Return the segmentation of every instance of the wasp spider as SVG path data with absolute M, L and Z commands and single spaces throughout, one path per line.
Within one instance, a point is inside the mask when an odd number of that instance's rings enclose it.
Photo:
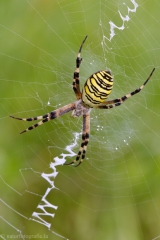
M 26 121 L 42 120 L 37 123 L 31 126 L 25 130 L 20 133 L 27 132 L 43 124 L 44 123 L 59 117 L 64 114 L 68 112 L 72 111 L 72 117 L 78 117 L 83 116 L 82 142 L 75 160 L 69 163 L 65 163 L 66 166 L 71 164 L 78 163 L 74 166 L 79 166 L 85 158 L 87 147 L 89 141 L 90 127 L 90 114 L 91 108 L 109 109 L 115 107 L 119 106 L 125 101 L 132 96 L 140 92 L 144 87 L 151 77 L 155 69 L 154 67 L 147 80 L 143 84 L 143 85 L 138 88 L 130 93 L 120 98 L 117 98 L 113 100 L 107 101 L 106 100 L 111 92 L 113 87 L 113 77 L 110 71 L 108 70 L 99 71 L 93 74 L 88 78 L 83 87 L 82 92 L 80 90 L 80 86 L 79 75 L 80 67 L 82 60 L 81 56 L 81 52 L 83 45 L 87 38 L 87 35 L 83 41 L 80 47 L 76 60 L 76 68 L 73 75 L 73 88 L 75 95 L 77 99 L 76 101 L 53 111 L 42 116 L 33 117 L 27 118 L 21 118 L 10 116 L 15 119 Z

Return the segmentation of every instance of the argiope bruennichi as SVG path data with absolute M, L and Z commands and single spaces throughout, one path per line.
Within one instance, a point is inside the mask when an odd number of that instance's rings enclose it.
M 65 165 L 72 164 L 78 162 L 75 166 L 79 166 L 84 159 L 86 154 L 87 146 L 89 141 L 90 127 L 90 116 L 91 108 L 109 109 L 115 107 L 119 106 L 125 101 L 132 96 L 140 92 L 144 87 L 151 77 L 155 69 L 154 67 L 147 80 L 143 84 L 143 85 L 138 88 L 130 93 L 120 98 L 117 98 L 113 100 L 107 101 L 106 100 L 111 92 L 113 87 L 113 77 L 110 71 L 108 70 L 99 71 L 93 74 L 88 78 L 83 87 L 82 92 L 80 90 L 79 72 L 82 59 L 80 55 L 83 45 L 87 38 L 87 35 L 81 44 L 76 60 L 76 68 L 74 72 L 73 79 L 73 89 L 77 99 L 77 101 L 69 104 L 53 111 L 42 116 L 33 117 L 29 118 L 19 118 L 12 116 L 9 117 L 20 120 L 27 121 L 42 120 L 37 123 L 31 126 L 25 130 L 20 133 L 26 132 L 35 128 L 43 124 L 44 123 L 59 117 L 64 114 L 68 112 L 72 111 L 72 116 L 75 117 L 83 116 L 82 142 L 78 153 L 76 159 L 69 163 L 65 163 Z

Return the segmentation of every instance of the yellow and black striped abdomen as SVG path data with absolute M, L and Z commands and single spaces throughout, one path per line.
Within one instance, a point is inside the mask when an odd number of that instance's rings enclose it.
M 111 93 L 113 86 L 113 78 L 110 71 L 106 70 L 108 71 L 99 71 L 90 76 L 85 83 L 82 92 L 82 100 L 84 104 L 90 107 L 95 107 L 105 101 L 110 93 Z

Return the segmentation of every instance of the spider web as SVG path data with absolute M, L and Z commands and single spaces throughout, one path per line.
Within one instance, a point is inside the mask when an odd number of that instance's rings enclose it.
M 160 91 L 159 70 L 160 54 L 159 15 L 160 5 L 157 0 L 139 1 L 129 0 L 124 1 L 117 0 L 110 3 L 104 0 L 98 1 L 94 0 L 90 1 L 79 0 L 73 1 L 60 0 L 54 1 L 21 1 L 15 0 L 14 3 L 7 1 L 1 1 L 0 27 L 1 31 L 0 40 L 0 62 L 1 66 L 0 77 L 1 115 L 0 119 L 1 145 L 0 157 L 1 165 L 1 210 L 0 235 L 2 239 L 86 239 L 160 239 L 160 195 L 159 191 L 160 169 L 160 151 L 159 147 L 160 139 L 160 118 L 159 109 Z M 71 161 L 77 153 L 81 142 L 82 118 L 73 119 L 67 114 L 36 129 L 23 135 L 18 134 L 28 127 L 30 123 L 10 119 L 8 116 L 26 117 L 39 116 L 74 101 L 75 97 L 72 88 L 72 78 L 79 46 L 86 35 L 89 36 L 83 48 L 82 53 L 83 60 L 80 71 L 81 88 L 89 75 L 99 70 L 110 69 L 114 77 L 114 87 L 109 100 L 121 97 L 139 87 L 147 79 L 154 66 L 156 70 L 143 91 L 130 99 L 120 107 L 109 110 L 91 110 L 91 134 L 85 161 L 77 168 L 61 165 L 66 161 Z

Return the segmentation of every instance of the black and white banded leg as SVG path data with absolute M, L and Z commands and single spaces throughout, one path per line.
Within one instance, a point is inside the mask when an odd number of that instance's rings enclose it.
M 127 94 L 124 96 L 123 97 L 108 101 L 102 103 L 101 105 L 97 106 L 97 108 L 104 109 L 108 109 L 119 106 L 125 101 L 134 95 L 140 92 L 144 87 L 147 83 L 151 77 L 155 69 L 156 68 L 154 68 L 145 82 L 140 87 L 128 94 Z
M 27 118 L 20 118 L 12 116 L 9 117 L 19 120 L 25 121 L 29 121 L 42 120 L 26 129 L 19 134 L 21 134 L 29 131 L 32 130 L 37 127 L 49 121 L 59 117 L 62 115 L 75 109 L 75 103 L 70 103 L 72 104 L 69 104 L 63 107 L 51 112 L 46 114 L 42 116 L 39 116 Z
M 80 67 L 82 60 L 82 59 L 80 55 L 82 50 L 83 45 L 87 38 L 87 35 L 82 42 L 82 43 L 79 50 L 76 60 L 76 68 L 74 72 L 73 79 L 73 89 L 75 93 L 77 100 L 81 99 L 80 83 L 79 77 Z
M 83 115 L 83 124 L 82 139 L 81 146 L 77 155 L 76 159 L 69 163 L 64 163 L 64 165 L 70 165 L 78 162 L 78 164 L 74 166 L 76 167 L 79 166 L 83 161 L 85 157 L 87 149 L 88 142 L 89 142 L 90 126 L 90 114 L 85 114 L 87 115 Z

